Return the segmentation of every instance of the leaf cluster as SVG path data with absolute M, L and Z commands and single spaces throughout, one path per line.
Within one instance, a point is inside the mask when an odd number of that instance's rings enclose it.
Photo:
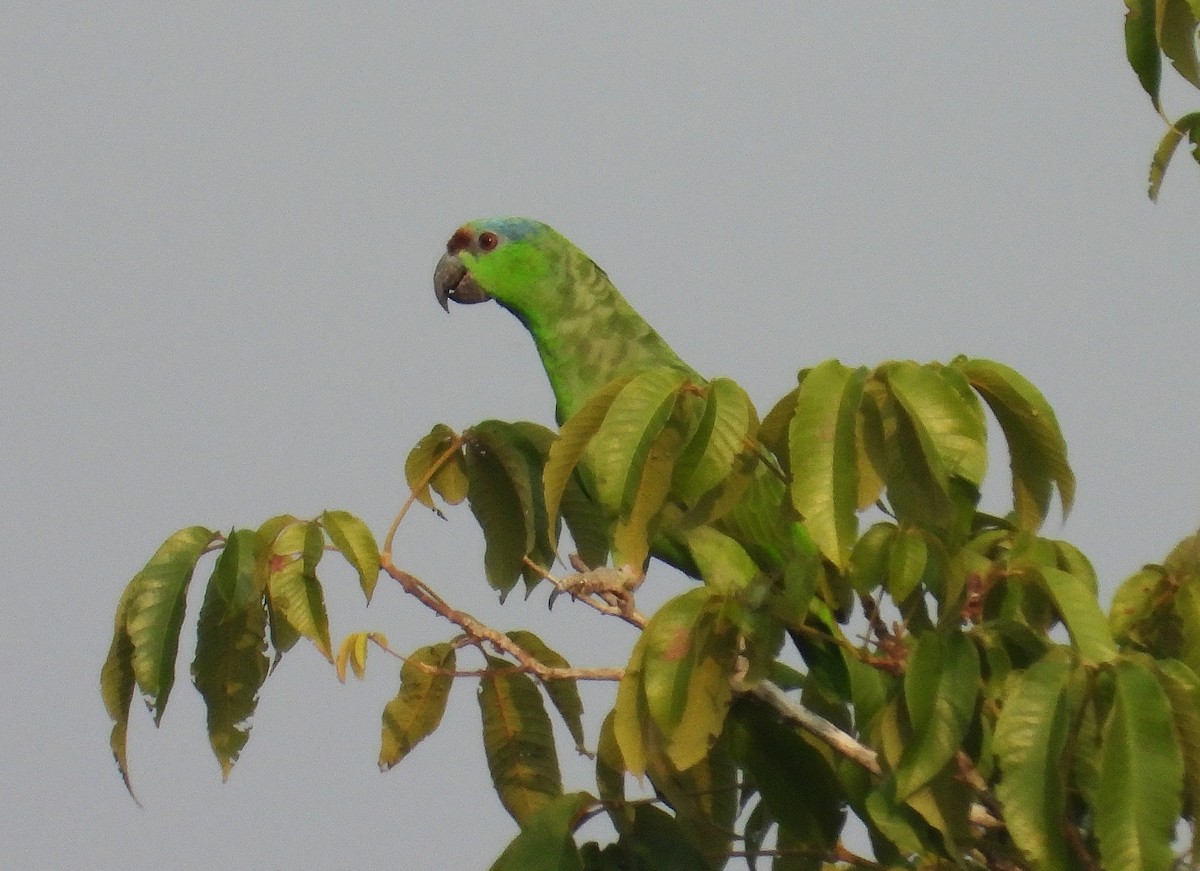
M 1200 111 L 1188 113 L 1173 121 L 1165 113 L 1161 104 L 1162 68 L 1164 56 L 1182 80 L 1200 90 L 1200 61 L 1197 54 L 1197 33 L 1200 28 L 1200 0 L 1126 0 L 1125 39 L 1127 58 L 1140 83 L 1149 96 L 1156 112 L 1162 117 L 1168 128 L 1157 146 L 1150 165 L 1148 194 L 1151 200 L 1156 200 L 1168 165 L 1179 145 L 1186 136 L 1192 147 L 1192 155 L 1200 164 Z
M 654 369 L 608 384 L 555 432 L 533 424 L 486 421 L 458 433 L 440 423 L 410 451 L 405 470 L 413 499 L 431 509 L 467 502 L 485 537 L 482 577 L 504 598 L 522 580 L 528 597 L 541 584 L 642 629 L 621 671 L 577 669 L 533 633 L 485 628 L 391 562 L 391 531 L 381 553 L 359 520 L 337 511 L 308 522 L 286 516 L 224 536 L 196 526 L 174 534 L 134 579 L 119 602 L 113 644 L 100 681 L 114 724 L 112 743 L 123 776 L 129 704 L 136 685 L 159 721 L 170 689 L 186 587 L 201 555 L 219 552 L 200 613 L 193 681 L 208 705 L 210 741 L 226 776 L 242 747 L 268 664 L 305 636 L 345 675 L 363 675 L 370 644 L 391 652 L 381 632 L 353 632 L 333 657 L 316 565 L 325 549 L 339 550 L 355 567 L 368 597 L 380 569 L 430 610 L 457 626 L 460 634 L 402 657 L 399 689 L 382 713 L 379 767 L 393 768 L 441 724 L 455 680 L 477 687 L 482 743 L 497 796 L 521 829 L 493 869 L 722 868 L 735 857 L 781 869 L 844 867 L 1170 868 L 1177 822 L 1195 819 L 1200 781 L 1200 536 L 1124 582 L 1107 616 L 1097 600 L 1095 572 L 1076 547 L 1040 533 L 1055 497 L 1069 511 L 1076 486 L 1054 412 L 1039 391 L 1018 373 L 993 361 L 959 358 L 947 364 L 892 361 L 870 369 L 831 361 L 800 371 L 796 386 L 761 419 L 743 390 L 728 378 L 699 383 L 680 370 Z M 1013 509 L 1001 518 L 977 510 L 986 472 L 989 411 L 1007 443 Z M 668 562 L 700 581 L 645 618 L 634 607 L 634 593 L 654 558 Z M 620 679 L 592 752 L 585 733 L 579 679 Z M 595 789 L 570 789 L 562 780 L 553 713 L 578 751 L 595 754 Z M 851 817 L 867 831 L 875 858 L 856 857 L 840 839 Z M 574 577 L 551 577 L 565 528 L 576 548 Z M 587 839 L 582 829 L 602 813 L 618 834 L 610 844 Z M 465 670 L 461 659 L 471 647 L 478 661 Z

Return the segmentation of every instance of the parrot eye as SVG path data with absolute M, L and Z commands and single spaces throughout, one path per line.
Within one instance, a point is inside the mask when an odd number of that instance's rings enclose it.
M 499 243 L 499 239 L 497 235 L 489 230 L 479 234 L 478 241 L 480 248 L 484 251 L 491 251 L 495 249 Z

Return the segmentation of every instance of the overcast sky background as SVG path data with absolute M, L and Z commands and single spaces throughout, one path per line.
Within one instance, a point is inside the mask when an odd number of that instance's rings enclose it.
M 587 250 L 685 358 L 703 372 L 737 378 L 764 411 L 792 385 L 796 369 L 835 356 L 854 364 L 904 357 L 945 360 L 960 352 L 1000 359 L 1034 379 L 1057 409 L 1079 480 L 1078 506 L 1061 532 L 1094 559 L 1108 598 L 1118 581 L 1200 524 L 1197 234 L 1198 172 L 1180 155 L 1156 207 L 1145 198 L 1146 165 L 1162 128 L 1123 57 L 1121 2 L 1039 4 L 841 4 L 747 12 L 717 5 L 682 14 L 629 3 L 602 14 L 567 6 L 459 5 L 167 4 L 7 4 L 0 40 L 0 254 L 5 337 L 0 345 L 4 618 L 0 734 L 0 864 L 12 868 L 484 868 L 516 831 L 488 785 L 471 682 L 457 685 L 442 729 L 390 774 L 376 773 L 380 710 L 398 686 L 398 664 L 373 653 L 366 682 L 342 686 L 312 648 L 297 647 L 265 685 L 248 746 L 226 786 L 205 741 L 202 705 L 187 676 L 194 634 L 186 629 L 175 690 L 160 730 L 135 700 L 129 758 L 143 810 L 130 801 L 111 762 L 97 680 L 120 590 L 167 535 L 183 525 L 255 525 L 275 513 L 351 509 L 382 534 L 405 496 L 401 469 L 408 448 L 438 420 L 460 428 L 489 417 L 552 422 L 553 401 L 527 335 L 497 306 L 438 310 L 430 276 L 448 236 L 466 218 L 523 213 L 550 222 Z M 532 627 L 578 665 L 622 665 L 633 634 L 576 606 L 546 615 L 544 594 L 499 606 L 481 578 L 481 538 L 465 506 L 443 523 L 421 511 L 401 531 L 396 558 L 463 608 L 502 628 Z M 381 629 L 401 651 L 448 638 L 451 630 L 385 583 L 365 610 L 350 571 L 324 573 L 335 639 L 357 629 Z M 592 725 L 611 701 L 611 687 L 588 688 Z M 571 788 L 594 788 L 586 767 L 564 758 Z M 1007 469 L 996 460 L 988 504 L 1001 506 Z M 647 596 L 674 595 L 682 583 L 651 575 Z M 1177 116 L 1200 102 L 1180 88 L 1167 106 Z M 191 593 L 193 623 L 210 564 L 203 564 Z

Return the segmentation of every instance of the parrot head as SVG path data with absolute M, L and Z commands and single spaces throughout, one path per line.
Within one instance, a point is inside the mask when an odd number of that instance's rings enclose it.
M 539 292 L 543 292 L 552 270 L 552 251 L 561 237 L 547 225 L 526 218 L 502 217 L 472 221 L 458 228 L 451 237 L 434 273 L 434 290 L 439 304 L 448 312 L 450 300 L 462 304 L 472 304 L 493 299 L 508 308 L 519 311 L 537 306 Z

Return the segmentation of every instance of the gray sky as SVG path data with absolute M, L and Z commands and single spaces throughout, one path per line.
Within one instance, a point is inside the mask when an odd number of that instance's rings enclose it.
M 375 772 L 380 709 L 397 687 L 398 664 L 373 655 L 366 683 L 341 687 L 315 651 L 298 646 L 266 685 L 243 758 L 224 787 L 204 736 L 202 706 L 187 676 L 193 635 L 186 631 L 178 681 L 160 731 L 138 707 L 130 734 L 133 775 L 144 810 L 129 801 L 111 762 L 97 681 L 119 592 L 166 535 L 184 525 L 256 524 L 274 513 L 351 509 L 382 533 L 404 497 L 401 469 L 407 449 L 438 420 L 460 428 L 489 417 L 552 421 L 552 399 L 527 336 L 496 306 L 438 310 L 430 275 L 447 237 L 466 218 L 519 213 L 551 222 L 593 255 L 640 310 L 702 372 L 736 377 L 766 412 L 802 367 L 830 357 L 871 365 L 890 358 L 947 359 L 959 352 L 1002 359 L 1036 381 L 1058 411 L 1080 483 L 1078 506 L 1061 533 L 1093 557 L 1107 591 L 1200 523 L 1196 168 L 1180 156 L 1157 207 L 1145 198 L 1146 163 L 1162 129 L 1123 58 L 1121 2 L 1101 4 L 842 4 L 750 13 L 715 7 L 680 15 L 626 4 L 607 13 L 490 3 L 400 11 L 395 3 L 355 6 L 102 4 L 56 12 L 50 4 L 10 3 L 0 35 L 0 266 L 6 330 L 0 350 L 4 612 L 0 773 L 8 799 L 0 826 L 2 864 L 12 868 L 486 867 L 515 830 L 488 786 L 470 682 L 457 686 L 441 731 L 387 776 Z M 482 580 L 480 536 L 465 506 L 444 523 L 418 513 L 401 533 L 397 559 L 463 607 L 500 628 L 532 627 L 578 665 L 622 665 L 633 634 L 576 607 L 546 614 L 543 596 L 499 606 Z M 449 637 L 450 630 L 382 582 L 374 605 L 363 610 L 349 571 L 325 571 L 334 635 L 378 628 L 402 651 Z M 586 766 L 565 759 L 571 788 L 593 788 Z M 609 705 L 611 686 L 588 689 L 593 722 Z M 989 506 L 1000 507 L 1006 468 L 997 454 Z M 1178 90 L 1167 105 L 1178 116 L 1200 102 Z M 672 596 L 682 586 L 667 576 L 649 596 Z

